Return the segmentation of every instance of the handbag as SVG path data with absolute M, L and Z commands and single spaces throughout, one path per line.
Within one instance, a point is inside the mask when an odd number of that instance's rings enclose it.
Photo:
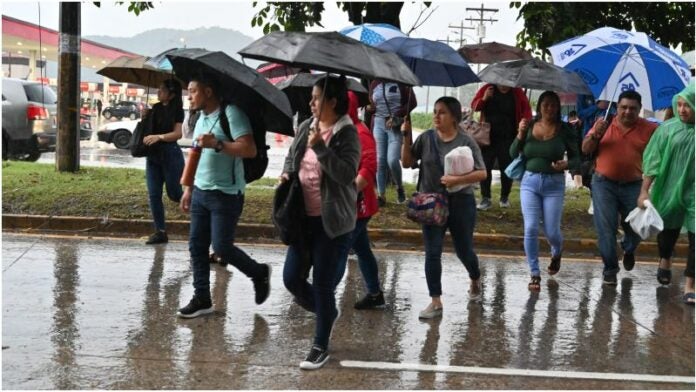
M 483 112 L 481 122 L 478 122 L 472 119 L 468 119 L 463 121 L 459 124 L 461 129 L 472 137 L 480 147 L 486 147 L 490 145 L 490 132 L 491 124 L 483 121 Z
M 415 192 L 409 201 L 406 215 L 408 219 L 421 224 L 428 225 L 444 226 L 447 223 L 449 214 L 447 193 L 431 192 Z M 440 154 L 436 142 L 433 129 L 429 133 L 431 148 L 444 174 L 444 168 L 439 158 Z M 420 188 L 421 176 L 419 173 L 417 188 Z
M 390 115 L 386 118 L 386 127 L 396 132 L 401 132 L 401 126 L 404 121 L 404 117 L 393 115 L 386 98 L 385 85 L 383 81 L 382 86 L 383 94 L 383 98 L 388 110 Z
M 521 181 L 523 177 L 524 173 L 526 169 L 526 160 L 523 154 L 520 153 L 504 170 L 505 174 L 511 179 Z
M 144 137 L 150 135 L 152 132 L 153 125 L 152 114 L 148 112 L 148 115 L 137 124 L 130 138 L 129 149 L 133 157 L 147 157 L 151 152 L 151 148 L 143 142 Z
M 297 173 L 291 173 L 289 179 L 278 186 L 275 191 L 273 203 L 272 220 L 275 227 L 282 242 L 287 245 L 299 244 L 302 239 L 303 233 L 303 223 L 305 216 L 305 209 L 302 188 Z

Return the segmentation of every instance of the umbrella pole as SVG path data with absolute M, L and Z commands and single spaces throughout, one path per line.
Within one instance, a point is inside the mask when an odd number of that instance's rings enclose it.
M 617 84 L 614 89 L 614 91 L 609 102 L 609 106 L 608 106 L 604 116 L 604 121 L 606 121 L 608 117 L 611 107 L 616 96 L 616 92 L 617 92 L 619 86 Z M 626 51 L 622 56 L 623 63 L 622 68 L 620 74 L 623 74 L 628 59 L 626 55 Z M 631 45 L 629 49 L 629 52 L 635 46 Z M 617 109 L 618 107 L 618 102 L 617 104 Z

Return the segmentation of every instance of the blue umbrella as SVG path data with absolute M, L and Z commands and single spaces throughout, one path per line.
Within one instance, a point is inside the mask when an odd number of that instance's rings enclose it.
M 582 36 L 576 37 L 557 44 L 549 48 L 555 64 L 580 74 L 592 91 L 596 99 L 615 101 L 621 92 L 627 90 L 635 90 L 641 94 L 643 106 L 649 110 L 657 110 L 670 107 L 672 97 L 684 88 L 691 78 L 689 68 L 685 61 L 667 48 L 658 44 L 644 33 L 630 32 L 609 27 L 604 27 L 592 31 Z
M 458 52 L 445 43 L 423 39 L 403 37 L 396 37 L 379 44 L 377 48 L 396 53 L 421 81 L 423 85 L 436 86 L 455 87 L 481 81 Z
M 365 24 L 347 27 L 339 31 L 339 33 L 360 41 L 368 45 L 375 46 L 385 41 L 395 37 L 405 37 L 407 36 L 396 27 L 389 24 L 381 23 L 363 23 Z

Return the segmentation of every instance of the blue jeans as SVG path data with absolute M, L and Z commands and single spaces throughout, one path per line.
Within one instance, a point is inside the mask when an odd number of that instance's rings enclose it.
M 154 153 L 146 158 L 146 181 L 148 190 L 149 204 L 153 219 L 155 230 L 165 231 L 165 211 L 162 199 L 163 195 L 163 185 L 166 185 L 167 196 L 173 201 L 179 203 L 183 192 L 180 182 L 184 166 L 184 159 L 180 147 L 175 143 L 161 143 L 157 145 Z
M 592 177 L 592 198 L 594 211 L 593 218 L 598 237 L 598 246 L 604 265 L 603 275 L 607 276 L 616 275 L 619 271 L 618 259 L 616 245 L 617 223 L 619 219 L 624 232 L 624 236 L 621 242 L 621 247 L 625 253 L 634 253 L 641 239 L 632 229 L 629 224 L 624 221 L 629 212 L 636 208 L 638 198 L 643 180 L 622 183 L 611 180 L 596 172 Z
M 544 232 L 551 247 L 552 257 L 561 255 L 563 238 L 560 228 L 564 202 L 565 180 L 565 173 L 546 174 L 526 171 L 520 184 L 520 198 L 524 224 L 524 247 L 528 264 L 532 276 L 540 276 L 539 261 L 538 257 L 539 251 L 538 239 L 540 221 L 543 220 Z
M 217 190 L 204 190 L 194 187 L 192 195 L 190 211 L 191 216 L 189 245 L 193 274 L 193 284 L 196 296 L 210 298 L 210 286 L 209 277 L 210 273 L 209 250 L 212 241 L 214 251 L 221 259 L 237 268 L 249 278 L 261 278 L 265 272 L 261 265 L 255 261 L 234 245 L 235 232 L 238 221 L 243 209 L 244 199 L 244 194 L 231 195 Z
M 305 250 L 296 245 L 289 245 L 285 261 L 283 276 L 285 286 L 305 308 L 314 310 L 316 317 L 314 344 L 328 350 L 329 338 L 333 322 L 338 313 L 335 303 L 335 287 L 336 271 L 340 263 L 340 249 L 345 248 L 352 233 L 347 233 L 332 239 L 326 234 L 320 217 L 307 217 L 306 238 L 305 244 L 309 249 L 309 256 L 311 260 L 311 266 L 307 265 L 303 256 Z M 312 267 L 312 285 L 307 280 L 307 273 L 308 267 Z
M 386 119 L 374 116 L 374 124 L 373 133 L 376 143 L 376 150 L 378 167 L 377 176 L 377 186 L 379 195 L 385 195 L 387 176 L 387 170 L 390 170 L 397 187 L 402 188 L 402 171 L 400 163 L 401 146 L 403 137 L 401 133 L 386 128 Z
M 456 254 L 467 270 L 470 279 L 475 280 L 479 279 L 481 274 L 479 269 L 478 258 L 473 249 L 473 238 L 476 216 L 476 202 L 473 194 L 457 194 L 448 196 L 449 210 L 448 223 L 444 226 L 422 225 L 422 230 L 425 247 L 425 273 L 430 297 L 438 297 L 442 295 L 441 281 L 442 269 L 441 260 L 444 236 L 447 229 L 449 228 Z
M 339 264 L 337 270 L 335 285 L 337 286 L 343 278 L 345 272 L 347 260 L 350 248 L 354 249 L 357 256 L 359 265 L 368 294 L 378 294 L 380 291 L 380 282 L 379 282 L 377 261 L 371 249 L 367 228 L 370 218 L 357 219 L 355 230 L 351 233 L 350 239 L 340 251 L 339 256 Z

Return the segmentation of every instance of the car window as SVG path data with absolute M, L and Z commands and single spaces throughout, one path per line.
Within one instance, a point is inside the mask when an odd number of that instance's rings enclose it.
M 27 99 L 32 102 L 37 102 L 47 104 L 53 104 L 57 103 L 57 97 L 55 93 L 52 89 L 47 86 L 40 84 L 24 84 L 23 86 L 25 91 L 27 95 Z

